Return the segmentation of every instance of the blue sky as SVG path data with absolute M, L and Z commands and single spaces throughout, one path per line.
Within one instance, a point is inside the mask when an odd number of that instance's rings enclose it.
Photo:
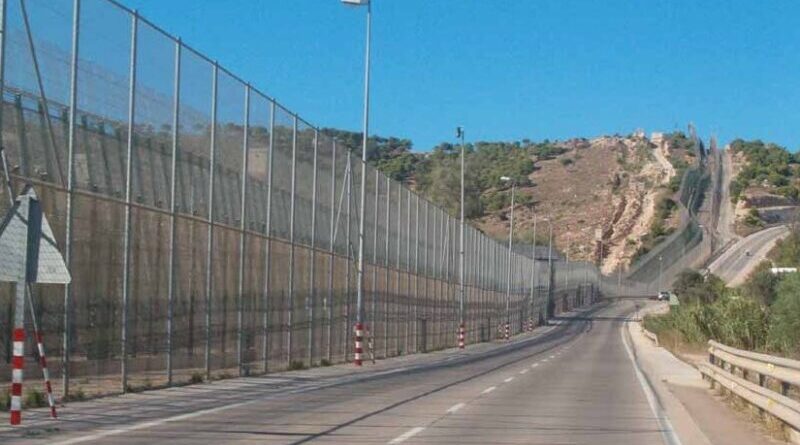
M 674 1 L 646 0 L 373 0 L 373 59 L 371 133 L 411 138 L 417 150 L 426 150 L 443 141 L 453 141 L 455 125 L 465 125 L 469 140 L 557 139 L 629 132 L 637 128 L 668 131 L 694 122 L 702 136 L 716 134 L 723 143 L 737 137 L 771 140 L 795 150 L 800 146 L 800 29 L 795 22 L 800 13 L 800 1 L 778 0 L 766 2 L 735 0 Z M 338 0 L 121 0 L 129 6 L 269 94 L 315 125 L 360 130 L 363 81 L 364 9 L 342 6 Z

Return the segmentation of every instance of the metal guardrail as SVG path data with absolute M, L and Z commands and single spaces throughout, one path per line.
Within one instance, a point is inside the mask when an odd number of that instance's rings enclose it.
M 741 350 L 710 340 L 709 345 L 709 363 L 702 363 L 699 367 L 701 374 L 712 383 L 712 387 L 717 385 L 735 394 L 746 401 L 782 421 L 793 430 L 790 435 L 794 443 L 798 443 L 800 436 L 800 402 L 789 397 L 788 393 L 792 386 L 800 387 L 800 361 Z M 773 390 L 769 384 L 770 380 L 778 385 L 779 391 Z M 757 383 L 749 380 L 754 377 Z

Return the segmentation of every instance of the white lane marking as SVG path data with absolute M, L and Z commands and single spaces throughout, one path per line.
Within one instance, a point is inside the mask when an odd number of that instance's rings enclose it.
M 548 357 L 550 358 L 548 359 L 553 359 L 557 356 L 554 355 L 552 355 Z
M 682 445 L 682 444 L 666 414 L 662 412 L 661 407 L 657 404 L 655 395 L 653 390 L 640 369 L 638 364 L 625 336 L 624 330 L 627 326 L 623 324 L 620 330 L 623 344 L 633 367 L 638 381 L 644 393 L 651 411 L 661 427 L 661 432 L 666 443 L 670 445 Z
M 465 403 L 459 403 L 449 408 L 446 412 L 449 413 L 454 413 L 456 412 L 465 406 Z
M 128 432 L 155 427 L 170 422 L 174 422 L 188 419 L 229 409 L 249 405 L 256 401 L 249 401 L 247 402 L 241 402 L 210 409 L 204 410 L 152 421 L 141 423 L 128 427 L 114 429 L 100 432 L 95 434 L 83 436 L 55 443 L 52 445 L 70 445 L 85 442 L 94 441 L 108 436 L 122 434 Z
M 361 380 L 357 377 L 351 378 L 345 374 L 342 379 L 326 384 L 318 384 L 302 387 L 284 392 L 280 391 L 266 394 L 264 398 L 245 401 L 192 412 L 131 425 L 126 427 L 112 429 L 77 437 L 59 442 L 51 443 L 51 445 L 71 445 L 79 443 L 94 441 L 106 437 L 158 426 L 168 423 L 176 422 L 222 411 L 258 403 L 264 400 L 287 395 L 301 394 L 331 387 L 350 382 L 357 382 Z M 413 367 L 407 366 L 378 372 L 371 376 L 385 376 L 403 372 Z M 211 392 L 213 389 L 196 388 L 205 392 Z M 288 381 L 288 379 L 271 379 L 275 381 Z
M 513 377 L 509 377 L 504 380 L 505 383 L 509 383 L 509 382 L 513 381 L 514 378 Z
M 405 441 L 424 430 L 424 427 L 415 427 L 390 441 L 389 444 L 397 444 L 401 443 Z
M 542 363 L 546 363 L 548 360 L 548 358 L 546 358 L 541 361 Z
M 488 388 L 483 391 L 482 390 L 482 394 L 487 394 L 495 390 L 497 388 L 494 386 Z
M 531 368 L 535 368 L 540 365 L 539 364 L 539 363 L 535 363 L 531 365 Z
M 528 371 L 528 369 L 522 369 L 520 372 L 520 374 L 526 374 Z

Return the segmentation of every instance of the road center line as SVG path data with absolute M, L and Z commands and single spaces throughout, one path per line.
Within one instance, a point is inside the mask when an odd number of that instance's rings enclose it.
M 495 390 L 497 388 L 494 386 L 488 388 L 483 391 L 482 390 L 482 394 L 487 394 Z
M 539 364 L 539 363 L 535 363 L 531 365 L 531 368 L 535 368 L 540 365 Z
M 465 406 L 465 403 L 459 403 L 449 408 L 446 412 L 451 414 L 456 412 Z
M 514 378 L 513 377 L 509 377 L 504 380 L 505 383 L 509 383 L 509 382 L 513 381 Z
M 520 372 L 520 374 L 526 374 L 528 371 L 528 369 L 522 369 Z
M 405 441 L 424 430 L 424 427 L 415 427 L 390 441 L 389 444 L 397 444 L 401 443 Z
M 548 359 L 553 359 L 557 356 L 554 355 L 552 355 L 548 357 L 550 358 Z

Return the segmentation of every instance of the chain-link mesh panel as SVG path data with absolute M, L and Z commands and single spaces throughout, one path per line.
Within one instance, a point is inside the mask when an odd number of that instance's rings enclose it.
M 66 182 L 67 127 L 69 96 L 70 49 L 72 13 L 71 2 L 26 1 L 28 2 L 7 2 L 5 58 L 5 82 L 3 94 L 3 118 L 4 147 L 13 171 L 24 176 L 65 186 Z
M 312 220 L 313 199 L 315 198 L 315 192 L 313 187 L 315 144 L 316 130 L 303 121 L 299 119 L 297 133 L 296 172 L 295 217 L 294 239 L 296 243 L 310 246 L 314 229 L 311 224 Z
M 266 235 L 268 188 L 269 160 L 271 128 L 270 124 L 271 114 L 271 101 L 264 96 L 251 90 L 249 107 L 247 181 L 246 222 L 246 229 Z
M 272 186 L 271 223 L 270 234 L 281 239 L 288 239 L 290 230 L 289 219 L 292 198 L 291 189 L 292 164 L 294 137 L 294 117 L 283 108 L 276 106 L 274 120 L 272 156 L 273 160 L 272 177 L 271 182 Z

